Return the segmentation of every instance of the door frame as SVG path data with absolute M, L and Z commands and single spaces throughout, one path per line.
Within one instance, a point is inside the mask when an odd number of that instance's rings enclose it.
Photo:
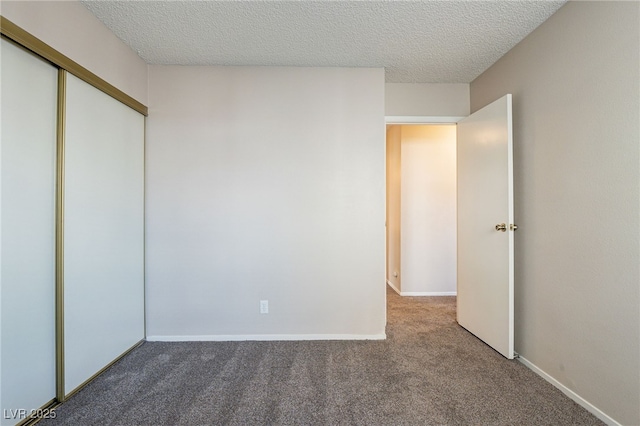
M 386 305 L 386 292 L 388 271 L 387 270 L 389 262 L 388 253 L 388 231 L 387 214 L 388 210 L 387 205 L 388 201 L 386 198 L 386 184 L 387 180 L 386 171 L 387 158 L 386 139 L 386 129 L 388 125 L 427 125 L 450 124 L 456 124 L 468 116 L 385 116 L 385 156 L 384 160 L 385 166 L 385 275 L 384 279 L 385 285 L 385 307 Z
M 456 124 L 467 116 L 385 116 L 385 125 L 418 124 Z

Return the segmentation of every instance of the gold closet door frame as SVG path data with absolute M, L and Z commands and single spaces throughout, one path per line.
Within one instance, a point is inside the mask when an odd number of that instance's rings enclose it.
M 64 345 L 64 208 L 65 134 L 66 112 L 66 83 L 67 72 L 59 67 L 58 74 L 58 86 L 56 152 L 57 165 L 56 170 L 55 224 L 56 252 L 56 267 L 55 271 L 56 277 L 55 303 L 56 321 L 56 397 L 59 402 L 63 402 L 65 398 Z
M 148 107 L 141 103 L 42 41 L 6 18 L 0 15 L 0 35 L 5 38 L 51 63 L 58 68 L 58 86 L 56 144 L 55 232 L 56 244 L 55 294 L 56 328 L 56 400 L 48 401 L 41 409 L 51 409 L 63 402 L 120 359 L 142 343 L 141 340 L 103 368 L 81 385 L 68 394 L 65 394 L 64 347 L 64 207 L 65 147 L 66 103 L 66 90 L 67 74 L 71 74 L 101 91 L 146 117 L 148 116 Z M 32 417 L 19 422 L 18 426 L 30 425 L 38 422 L 40 418 Z
M 93 73 L 68 57 L 64 55 L 26 31 L 3 16 L 0 16 L 0 34 L 29 50 L 60 68 L 68 72 L 84 81 L 145 116 L 148 116 L 148 108 L 141 103 Z

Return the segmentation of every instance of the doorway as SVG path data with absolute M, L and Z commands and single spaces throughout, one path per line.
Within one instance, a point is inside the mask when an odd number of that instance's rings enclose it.
M 387 212 L 387 244 L 386 275 L 387 284 L 402 296 L 450 296 L 456 294 L 456 124 L 388 124 L 386 134 Z

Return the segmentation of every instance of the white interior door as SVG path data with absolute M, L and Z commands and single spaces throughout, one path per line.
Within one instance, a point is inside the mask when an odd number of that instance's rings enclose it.
M 513 303 L 514 272 L 513 203 L 513 179 L 511 95 L 506 95 L 458 123 L 457 170 L 458 251 L 457 312 L 458 323 L 510 360 L 514 355 L 514 314 Z

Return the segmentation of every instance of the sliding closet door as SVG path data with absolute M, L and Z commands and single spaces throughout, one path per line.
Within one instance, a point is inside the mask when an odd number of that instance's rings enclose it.
M 1 43 L 1 128 L 0 151 L 1 164 L 0 231 L 0 257 L 1 345 L 0 358 L 2 425 L 13 425 L 24 419 L 29 410 L 39 408 L 55 398 L 55 196 L 57 94 L 57 68 L 3 39 Z
M 64 348 L 65 394 L 69 394 L 120 355 L 144 338 L 143 229 L 144 119 L 142 115 L 75 77 L 69 75 L 67 81 L 66 104 L 64 258 Z

